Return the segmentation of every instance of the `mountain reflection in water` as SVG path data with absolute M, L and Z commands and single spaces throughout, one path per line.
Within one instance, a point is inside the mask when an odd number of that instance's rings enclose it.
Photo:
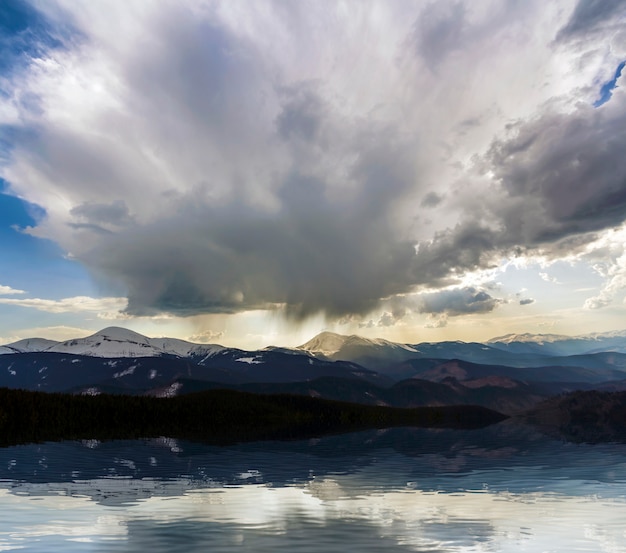
M 579 445 L 552 440 L 526 427 L 509 421 L 479 430 L 470 431 L 397 428 L 386 431 L 372 431 L 300 442 L 257 442 L 222 448 L 164 438 L 146 441 L 46 443 L 0 449 L 0 550 L 47 551 L 285 551 L 324 552 L 333 551 L 595 551 L 626 552 L 626 446 L 621 444 Z

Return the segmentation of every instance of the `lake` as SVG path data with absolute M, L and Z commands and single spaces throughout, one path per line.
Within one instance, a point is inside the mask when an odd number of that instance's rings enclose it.
M 507 422 L 474 431 L 399 428 L 289 442 L 261 442 L 218 447 L 164 438 L 142 441 L 92 441 L 34 444 L 0 449 L 0 551 L 181 552 L 209 551 L 388 552 L 626 552 L 626 444 L 574 444 L 547 437 L 528 426 Z

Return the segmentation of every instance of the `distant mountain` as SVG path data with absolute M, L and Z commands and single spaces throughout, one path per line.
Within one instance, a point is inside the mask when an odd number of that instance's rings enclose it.
M 487 343 L 497 343 L 504 344 L 520 342 L 521 343 L 534 343 L 541 344 L 558 342 L 559 341 L 568 340 L 572 338 L 571 336 L 552 334 L 513 333 L 493 338 L 487 341 Z
M 93 393 L 103 392 L 140 394 L 153 388 L 167 385 L 177 378 L 184 376 L 220 382 L 242 382 L 227 370 L 216 368 L 201 367 L 184 359 L 165 357 L 127 357 L 109 358 L 49 352 L 28 352 L 20 354 L 0 356 L 0 387 L 18 388 L 36 391 L 59 392 L 75 391 Z
M 249 351 L 212 344 L 197 344 L 173 338 L 150 338 L 126 329 L 108 327 L 88 337 L 59 342 L 37 338 L 22 340 L 0 347 L 0 386 L 33 390 L 96 394 L 104 392 L 119 394 L 172 396 L 219 387 L 227 387 L 244 391 L 267 391 L 274 390 L 372 404 L 401 406 L 472 402 L 509 413 L 531 406 L 551 394 L 594 388 L 621 390 L 626 380 L 626 353 L 615 351 L 626 338 L 626 332 L 574 338 L 551 335 L 508 335 L 488 344 L 456 341 L 410 344 L 324 332 L 297 348 L 270 347 Z M 614 349 L 604 352 L 585 352 L 582 344 L 595 350 L 600 343 Z M 571 355 L 554 355 L 554 351 L 572 351 L 584 351 Z M 567 345 L 573 340 L 577 347 Z
M 354 335 L 346 336 L 328 332 L 322 332 L 309 341 L 297 348 L 317 356 L 323 356 L 333 360 L 351 361 L 374 370 L 378 370 L 387 366 L 391 363 L 398 362 L 418 356 L 420 352 L 412 346 L 380 339 L 369 339 Z
M 306 343 L 296 348 L 299 349 L 326 356 L 330 356 L 338 352 L 349 338 L 350 337 L 331 332 L 325 331 L 317 335 Z
M 413 376 L 417 378 L 439 382 L 451 377 L 461 381 L 494 377 L 502 379 L 510 379 L 522 382 L 558 382 L 599 383 L 614 380 L 624 379 L 626 372 L 612 369 L 589 369 L 577 367 L 559 366 L 531 367 L 521 368 L 495 365 L 479 364 L 461 360 L 448 360 L 428 369 L 422 369 Z
M 259 351 L 281 353 L 287 355 L 304 355 L 320 359 L 353 362 L 374 370 L 387 370 L 390 366 L 410 359 L 461 359 L 477 363 L 498 364 L 513 366 L 544 366 L 549 358 L 612 352 L 626 355 L 626 330 L 572 337 L 558 335 L 512 334 L 492 339 L 485 343 L 455 341 L 425 342 L 414 344 L 399 343 L 381 339 L 371 339 L 353 335 L 342 335 L 324 331 L 297 348 L 269 347 Z M 74 354 L 108 358 L 123 357 L 146 357 L 171 356 L 197 359 L 215 355 L 223 351 L 236 349 L 214 344 L 199 344 L 172 338 L 149 338 L 131 330 L 115 327 L 108 327 L 90 336 L 60 342 L 39 338 L 31 338 L 0 346 L 0 354 L 35 352 L 48 352 Z
M 40 338 L 28 338 L 0 347 L 0 353 L 14 353 L 37 352 L 43 351 L 60 343 L 56 341 Z M 9 351 L 1 351 L 6 348 Z
M 140 394 L 153 389 L 170 388 L 180 377 L 206 382 L 232 384 L 250 382 L 269 382 L 273 383 L 305 381 L 326 376 L 362 380 L 384 386 L 392 384 L 392 380 L 353 363 L 318 359 L 304 352 L 284 351 L 278 348 L 269 348 L 253 352 L 213 345 L 196 345 L 184 341 L 165 338 L 149 339 L 139 334 L 119 329 L 106 329 L 86 338 L 56 343 L 42 351 L 28 351 L 20 352 L 16 349 L 10 354 L 0 356 L 0 386 L 55 392 L 68 391 L 83 393 L 98 393 L 102 392 Z M 170 396 L 176 393 L 176 385 Z
M 149 338 L 133 331 L 117 327 L 108 327 L 90 336 L 60 342 L 38 338 L 25 339 L 0 347 L 0 353 L 8 354 L 12 353 L 43 352 L 72 354 L 106 358 L 129 357 L 154 357 L 168 355 L 179 357 L 202 357 L 214 354 L 226 348 L 220 345 L 210 344 L 194 344 L 184 340 L 169 338 Z
M 323 332 L 297 348 L 316 356 L 322 356 L 329 359 L 353 362 L 368 368 L 396 378 L 399 366 L 406 361 L 417 359 L 463 359 L 479 363 L 506 364 L 508 360 L 517 359 L 517 355 L 512 355 L 500 349 L 479 343 L 468 343 L 460 341 L 454 341 L 431 343 L 408 344 L 398 343 L 380 339 L 368 339 L 354 335 L 348 336 L 341 335 L 330 332 Z
M 564 356 L 586 354 L 611 351 L 621 353 L 626 353 L 626 330 L 594 333 L 576 336 L 567 336 L 548 334 L 510 334 L 491 339 L 486 343 L 494 347 L 515 353 L 537 353 L 543 355 Z
M 509 335 L 491 340 L 487 343 L 455 341 L 425 342 L 414 344 L 404 344 L 381 340 L 368 339 L 357 336 L 345 336 L 329 332 L 324 332 L 297 348 L 319 357 L 323 356 L 329 359 L 353 362 L 396 379 L 408 376 L 406 362 L 413 363 L 417 359 L 436 359 L 443 360 L 458 359 L 480 364 L 503 365 L 513 367 L 563 366 L 593 368 L 626 368 L 626 357 L 620 359 L 626 352 L 626 331 L 617 331 L 609 333 L 595 334 L 575 338 L 558 335 L 539 335 L 525 334 Z

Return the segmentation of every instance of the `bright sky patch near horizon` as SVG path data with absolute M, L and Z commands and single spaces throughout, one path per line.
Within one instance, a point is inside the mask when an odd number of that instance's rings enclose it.
M 7 1 L 0 11 L 0 344 L 35 335 L 59 340 L 90 334 L 106 325 L 124 326 L 148 335 L 162 335 L 250 348 L 301 343 L 323 329 L 406 342 L 487 339 L 510 332 L 578 334 L 624 328 L 626 309 L 626 1 L 383 1 L 307 2 L 261 1 Z

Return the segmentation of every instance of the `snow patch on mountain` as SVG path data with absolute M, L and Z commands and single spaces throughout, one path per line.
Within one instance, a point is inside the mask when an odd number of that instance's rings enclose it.
M 235 360 L 236 361 L 251 364 L 261 364 L 265 362 L 261 360 L 260 360 L 256 357 L 242 357 Z
M 272 353 L 272 352 L 285 354 L 290 355 L 303 355 L 312 356 L 311 352 L 299 348 L 303 346 L 300 346 L 295 348 L 274 346 L 268 346 L 258 351 L 264 352 L 268 352 Z
M 120 378 L 124 376 L 133 375 L 138 365 L 131 365 L 131 366 L 124 370 L 116 373 L 114 373 L 113 378 Z
M 149 338 L 148 341 L 150 345 L 164 353 L 181 357 L 200 356 L 204 356 L 213 355 L 225 349 L 225 347 L 217 344 L 197 344 L 180 339 L 161 337 L 163 338 Z
M 179 391 L 184 386 L 179 382 L 175 382 L 165 388 L 160 389 L 156 392 L 155 397 L 162 398 L 171 398 L 177 396 Z

